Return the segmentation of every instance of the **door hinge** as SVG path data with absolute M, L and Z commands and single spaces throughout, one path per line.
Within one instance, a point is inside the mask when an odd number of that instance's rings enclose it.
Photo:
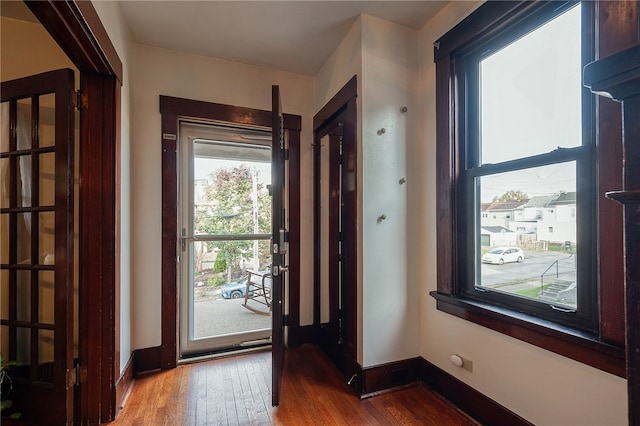
M 289 149 L 284 149 L 282 155 L 283 155 L 283 159 L 284 161 L 288 161 L 290 156 L 290 152 Z
M 283 324 L 284 326 L 288 326 L 289 324 L 289 315 L 283 315 Z
M 79 91 L 73 91 L 71 94 L 71 99 L 73 107 L 79 110 L 79 111 L 83 110 L 88 109 L 88 95 Z
M 73 369 L 67 370 L 67 381 L 66 385 L 68 389 L 74 386 L 77 386 L 87 381 L 88 376 L 88 372 L 87 367 L 77 364 Z

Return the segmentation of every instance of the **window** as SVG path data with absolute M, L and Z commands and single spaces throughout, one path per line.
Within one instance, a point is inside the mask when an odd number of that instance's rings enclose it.
M 594 192 L 591 154 L 593 144 L 592 133 L 586 123 L 591 122 L 591 94 L 582 86 L 581 71 L 585 62 L 592 59 L 592 55 L 583 55 L 582 8 L 580 4 L 570 4 L 552 14 L 536 13 L 514 27 L 526 27 L 477 44 L 456 58 L 460 95 L 466 97 L 461 116 L 465 120 L 462 138 L 459 203 L 466 206 L 459 215 L 461 227 L 464 231 L 458 238 L 460 257 L 467 260 L 460 266 L 460 292 L 465 296 L 591 331 L 597 323 L 592 266 L 595 251 L 589 239 L 577 240 L 580 229 L 592 227 Z M 497 265 L 482 262 L 486 251 L 481 248 L 479 215 L 481 204 L 497 200 L 505 204 L 523 203 L 540 196 L 559 203 L 567 194 L 576 194 L 580 217 L 562 222 L 563 234 L 553 233 L 558 224 L 552 215 L 545 219 L 547 233 L 536 231 L 532 239 L 543 244 L 524 247 L 526 261 L 502 267 L 511 253 L 508 249 Z M 555 247 L 563 247 L 566 239 L 578 244 L 577 262 Z M 517 239 L 501 238 L 494 241 L 494 246 L 516 246 Z M 503 218 L 510 219 L 512 215 L 505 213 Z
M 597 256 L 598 224 L 596 117 L 594 96 L 582 86 L 582 67 L 595 59 L 595 2 L 487 2 L 435 43 L 437 109 L 438 291 L 433 293 L 439 309 L 623 376 L 622 352 L 598 345 L 605 333 L 600 326 L 605 321 L 599 296 L 610 297 L 598 285 L 599 260 Z M 498 202 L 505 208 L 521 211 L 532 226 L 502 233 L 487 244 L 481 220 L 483 206 Z

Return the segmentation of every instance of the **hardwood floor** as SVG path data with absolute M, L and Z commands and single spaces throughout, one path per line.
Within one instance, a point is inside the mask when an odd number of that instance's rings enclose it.
M 138 377 L 117 420 L 111 425 L 310 425 L 477 425 L 440 397 L 421 385 L 361 400 L 352 393 L 335 368 L 319 350 L 311 345 L 287 350 L 280 406 L 276 408 L 271 407 L 271 352 L 264 352 L 179 366 L 172 370 L 150 373 Z

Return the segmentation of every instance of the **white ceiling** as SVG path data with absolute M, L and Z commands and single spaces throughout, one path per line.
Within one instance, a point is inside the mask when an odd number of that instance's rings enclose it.
M 444 1 L 274 1 L 121 1 L 120 6 L 135 42 L 142 44 L 197 54 L 232 61 L 278 69 L 312 76 L 316 74 L 361 13 L 367 14 L 404 25 L 418 30 L 448 2 Z

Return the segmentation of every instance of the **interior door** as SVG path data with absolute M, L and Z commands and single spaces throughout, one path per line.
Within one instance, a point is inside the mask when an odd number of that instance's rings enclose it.
M 356 377 L 360 368 L 357 361 L 357 318 L 358 310 L 357 287 L 357 128 L 357 109 L 356 98 L 357 82 L 354 76 L 314 118 L 314 319 L 315 337 L 319 346 L 343 373 L 349 384 L 360 394 L 360 380 Z
M 286 262 L 286 257 L 288 246 L 288 236 L 286 218 L 286 178 L 284 120 L 281 110 L 279 86 L 272 86 L 272 406 L 279 406 L 282 374 L 284 363 L 284 316 L 283 303 L 287 269 Z
M 10 396 L 16 410 L 22 413 L 24 419 L 37 424 L 71 424 L 73 420 L 74 388 L 74 288 L 73 284 L 74 180 L 74 109 L 71 98 L 74 87 L 74 72 L 68 68 L 1 83 L 1 87 L 0 188 L 0 230 L 1 352 L 6 359 L 18 363 L 8 371 L 14 384 Z

